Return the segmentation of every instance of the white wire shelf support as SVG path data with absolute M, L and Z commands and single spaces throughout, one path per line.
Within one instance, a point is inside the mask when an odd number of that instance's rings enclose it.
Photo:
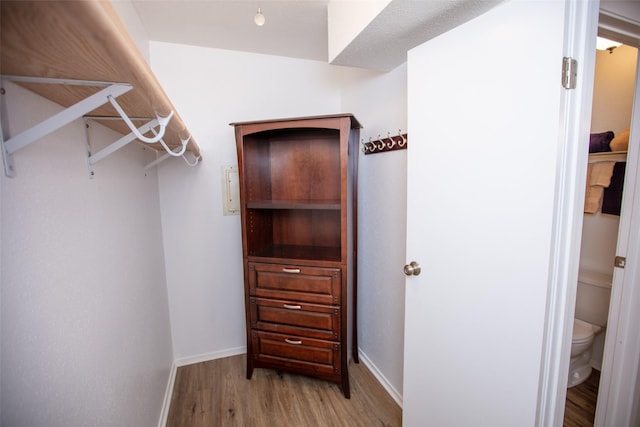
M 6 81 L 34 83 L 104 87 L 94 94 L 70 106 L 26 130 L 14 136 L 8 136 L 6 117 L 2 117 L 2 153 L 5 176 L 14 177 L 16 172 L 13 160 L 13 156 L 16 152 L 92 111 L 113 99 L 129 91 L 133 88 L 130 84 L 122 83 L 64 79 L 29 77 L 2 75 L 0 77 L 2 85 L 2 102 L 3 112 L 6 112 L 6 104 L 4 87 Z

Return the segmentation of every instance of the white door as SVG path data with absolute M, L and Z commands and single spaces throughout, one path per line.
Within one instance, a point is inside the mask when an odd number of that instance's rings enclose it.
M 421 274 L 406 277 L 403 426 L 530 426 L 536 423 L 540 379 L 550 376 L 541 370 L 543 356 L 550 352 L 545 346 L 548 302 L 557 232 L 558 179 L 568 176 L 584 182 L 585 168 L 567 173 L 558 167 L 566 130 L 561 71 L 566 27 L 565 0 L 513 1 L 502 3 L 490 11 L 410 51 L 408 59 L 408 120 L 411 142 L 408 152 L 407 262 L 414 261 L 421 265 Z M 572 29 L 575 37 L 584 39 L 588 34 L 595 40 L 595 23 Z M 560 335 L 566 329 L 561 318 Z M 588 124 L 581 134 L 588 137 Z

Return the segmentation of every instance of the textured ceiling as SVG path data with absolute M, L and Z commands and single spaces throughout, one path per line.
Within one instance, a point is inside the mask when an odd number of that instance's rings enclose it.
M 504 0 L 394 0 L 361 32 L 357 38 L 334 59 L 333 64 L 354 66 L 383 71 L 388 71 L 405 62 L 407 58 L 407 51 L 485 12 Z
M 131 0 L 150 39 L 160 41 L 322 61 L 328 61 L 327 6 L 330 0 L 172 0 L 168 1 L 148 0 Z M 406 62 L 406 51 L 484 12 L 503 0 L 393 0 L 334 60 L 333 64 L 388 71 Z M 263 27 L 254 25 L 253 17 L 259 5 L 267 21 Z
M 254 1 L 242 0 L 171 0 L 167 1 L 147 0 L 132 0 L 149 38 L 153 40 L 289 57 L 327 61 L 327 8 L 328 0 L 258 0 Z M 266 19 L 265 25 L 261 27 L 256 26 L 253 19 L 259 4 Z

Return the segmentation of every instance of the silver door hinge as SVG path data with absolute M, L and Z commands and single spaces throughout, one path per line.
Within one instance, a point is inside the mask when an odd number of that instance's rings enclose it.
M 613 264 L 615 267 L 624 268 L 624 267 L 627 263 L 627 258 L 626 258 L 622 256 L 618 256 L 614 259 Z
M 577 71 L 577 60 L 569 57 L 563 57 L 562 74 L 562 84 L 563 88 L 568 89 L 576 89 Z

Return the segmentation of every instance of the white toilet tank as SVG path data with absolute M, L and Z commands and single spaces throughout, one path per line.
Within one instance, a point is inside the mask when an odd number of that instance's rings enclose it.
M 597 326 L 606 326 L 608 315 L 611 290 L 612 280 L 612 274 L 605 274 L 591 271 L 581 270 L 579 273 L 577 289 L 575 317 L 582 320 Z

